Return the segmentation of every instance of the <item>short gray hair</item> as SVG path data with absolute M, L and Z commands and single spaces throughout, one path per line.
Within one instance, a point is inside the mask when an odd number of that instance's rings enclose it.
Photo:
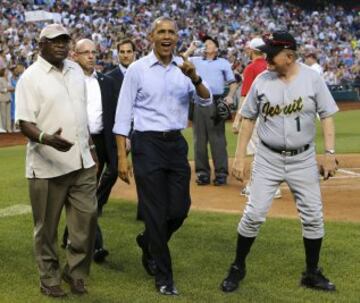
M 156 18 L 152 23 L 150 29 L 150 33 L 152 33 L 155 29 L 158 23 L 164 21 L 172 22 L 175 26 L 176 31 L 178 31 L 178 27 L 176 21 L 169 17 L 165 16 L 163 16 Z

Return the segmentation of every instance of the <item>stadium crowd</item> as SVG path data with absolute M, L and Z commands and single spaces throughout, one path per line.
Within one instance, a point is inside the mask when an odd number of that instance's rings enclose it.
M 184 51 L 193 40 L 201 40 L 206 34 L 217 38 L 220 44 L 221 54 L 231 62 L 234 71 L 240 82 L 242 72 L 249 60 L 244 51 L 247 42 L 254 37 L 279 29 L 287 29 L 295 36 L 300 47 L 299 51 L 300 57 L 313 52 L 324 71 L 324 77 L 328 85 L 352 82 L 359 78 L 360 68 L 360 14 L 355 10 L 347 10 L 340 6 L 329 5 L 320 11 L 306 11 L 295 5 L 274 0 L 255 1 L 251 0 L 226 1 L 174 0 L 160 1 L 132 0 L 90 0 L 86 1 L 72 0 L 35 0 L 11 1 L 3 0 L 0 5 L 0 70 L 5 70 L 4 77 L 9 81 L 9 87 L 1 91 L 12 94 L 14 84 L 20 72 L 34 61 L 39 51 L 36 40 L 44 22 L 25 22 L 25 11 L 42 10 L 60 14 L 62 23 L 70 29 L 73 41 L 87 37 L 96 42 L 98 54 L 97 69 L 105 72 L 111 70 L 117 63 L 116 43 L 125 37 L 131 37 L 136 45 L 138 59 L 150 50 L 150 44 L 147 35 L 152 19 L 162 15 L 176 18 L 179 28 L 178 52 Z M 13 127 L 4 131 L 11 131 Z

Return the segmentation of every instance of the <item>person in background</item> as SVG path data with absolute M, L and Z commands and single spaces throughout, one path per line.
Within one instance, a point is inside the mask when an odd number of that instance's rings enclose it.
M 210 144 L 211 153 L 214 165 L 215 175 L 213 182 L 215 186 L 221 186 L 227 184 L 228 166 L 228 157 L 226 147 L 227 144 L 225 134 L 225 121 L 216 117 L 216 109 L 218 101 L 222 99 L 229 105 L 233 103 L 233 99 L 237 88 L 235 77 L 230 64 L 228 60 L 218 57 L 219 49 L 219 44 L 217 40 L 209 36 L 205 36 L 203 39 L 205 47 L 203 57 L 191 57 L 189 59 L 195 66 L 199 74 L 209 85 L 214 101 L 212 105 L 208 107 L 204 107 L 198 104 L 194 104 L 193 121 L 192 125 L 194 140 L 195 170 L 197 177 L 196 183 L 199 185 L 206 185 L 210 184 L 210 177 L 211 173 L 210 169 L 208 153 L 208 144 Z M 196 43 L 192 42 L 189 48 L 183 55 L 187 57 L 193 53 L 198 47 Z M 229 93 L 224 97 L 225 85 L 229 85 Z
M 127 38 L 120 41 L 117 45 L 119 64 L 116 68 L 107 73 L 107 76 L 111 77 L 114 81 L 116 89 L 115 93 L 118 97 L 120 91 L 124 76 L 125 76 L 127 69 L 131 63 L 135 61 L 135 46 L 134 42 L 130 39 Z
M 15 122 L 15 91 L 17 83 L 21 75 L 24 71 L 24 65 L 21 63 L 19 63 L 15 65 L 12 71 L 12 75 L 10 79 L 11 91 L 11 125 L 12 131 L 16 131 Z
M 318 72 L 319 74 L 319 75 L 323 76 L 323 69 L 319 63 L 317 61 L 317 57 L 315 53 L 314 52 L 310 52 L 305 55 L 305 60 L 304 60 L 306 65 L 307 65 L 312 69 Z
M 236 135 L 239 130 L 241 119 L 241 108 L 251 87 L 252 84 L 258 75 L 265 71 L 267 68 L 267 63 L 265 59 L 265 54 L 257 48 L 265 44 L 261 37 L 254 37 L 249 43 L 246 51 L 251 60 L 249 64 L 244 70 L 243 77 L 243 81 L 241 89 L 241 99 L 238 110 L 234 119 L 233 126 L 233 131 Z M 256 151 L 259 142 L 259 138 L 257 132 L 258 121 L 255 125 L 253 133 L 247 146 L 247 155 L 254 155 Z M 241 195 L 249 197 L 250 193 L 250 180 L 247 185 L 241 190 Z M 281 198 L 282 196 L 280 188 L 278 188 L 275 194 L 274 198 L 277 199 Z M 251 176 L 249 179 L 251 180 Z M 239 141 L 239 135 L 238 138 Z
M 11 96 L 10 92 L 12 91 L 12 87 L 9 84 L 8 80 L 6 76 L 6 68 L 1 68 L 0 71 L 0 123 L 0 129 L 2 129 L 4 133 L 5 132 L 10 132 L 12 131 L 11 124 Z
M 96 56 L 97 54 L 95 45 L 93 41 L 88 39 L 81 39 L 76 43 L 73 57 L 83 70 L 85 75 L 86 91 L 86 98 L 88 122 L 91 138 L 95 145 L 97 157 L 99 162 L 97 174 L 98 185 L 96 194 L 98 203 L 98 215 L 101 216 L 104 206 L 107 202 L 112 188 L 116 182 L 117 178 L 117 154 L 115 138 L 112 132 L 114 121 L 117 99 L 114 86 L 112 79 L 100 73 L 95 71 Z M 103 262 L 109 253 L 103 246 L 103 238 L 101 229 L 98 222 L 97 228 L 93 258 L 95 262 L 99 263 Z M 67 239 L 66 230 L 63 239 L 63 244 L 66 245 Z

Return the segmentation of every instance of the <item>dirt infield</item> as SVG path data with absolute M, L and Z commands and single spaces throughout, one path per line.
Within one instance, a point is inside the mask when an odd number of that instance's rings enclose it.
M 352 154 L 350 155 L 337 155 L 340 165 L 340 169 L 335 177 L 327 181 L 321 181 L 321 186 L 324 204 L 324 212 L 326 220 L 335 220 L 360 222 L 360 203 L 359 199 L 360 189 L 360 154 Z M 199 209 L 211 211 L 231 212 L 241 214 L 247 199 L 239 194 L 243 185 L 231 176 L 229 179 L 229 185 L 221 187 L 216 187 L 212 185 L 204 186 L 197 186 L 195 182 L 195 176 L 193 168 L 193 163 L 191 163 L 192 167 L 191 193 L 192 201 L 192 209 Z M 269 215 L 273 217 L 296 217 L 297 214 L 291 193 L 286 184 L 281 186 L 283 197 L 274 201 L 271 209 Z M 119 180 L 113 189 L 112 197 L 132 200 L 136 202 L 137 198 L 133 179 L 130 186 Z M 232 159 L 230 159 L 230 168 L 232 163 Z
M 327 181 L 321 181 L 321 187 L 323 196 L 325 220 L 336 220 L 360 222 L 360 154 L 347 154 L 345 155 L 336 155 L 340 163 L 340 168 L 336 176 Z M 192 199 L 192 209 L 201 209 L 211 211 L 216 211 L 231 212 L 241 214 L 247 199 L 239 195 L 243 185 L 230 176 L 228 186 L 216 187 L 212 185 L 201 187 L 196 185 L 194 177 L 193 163 L 191 163 L 192 167 L 191 193 Z M 283 197 L 274 201 L 271 209 L 269 215 L 275 217 L 296 217 L 297 214 L 291 193 L 286 185 L 281 186 Z M 130 186 L 118 180 L 112 192 L 112 197 L 137 201 L 136 192 L 133 179 Z M 19 133 L 13 134 L 0 134 L 0 147 L 13 145 L 26 144 L 26 139 Z M 347 110 L 360 109 L 360 102 L 343 102 L 339 104 L 342 111 Z M 232 159 L 230 159 L 230 168 L 232 164 Z

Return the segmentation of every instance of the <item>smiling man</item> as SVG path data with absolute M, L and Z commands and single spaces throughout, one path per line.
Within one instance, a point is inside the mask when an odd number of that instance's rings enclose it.
M 160 17 L 154 21 L 151 28 L 150 37 L 153 44 L 153 51 L 146 56 L 130 65 L 126 73 L 123 85 L 120 92 L 113 131 L 116 135 L 118 150 L 118 172 L 121 179 L 128 183 L 130 172 L 126 157 L 125 140 L 130 131 L 132 116 L 134 120 L 134 130 L 132 134 L 132 158 L 137 189 L 142 205 L 142 213 L 145 224 L 145 231 L 137 236 L 136 240 L 143 253 L 142 262 L 144 267 L 149 274 L 155 276 L 155 286 L 160 293 L 166 295 L 174 295 L 178 294 L 174 284 L 171 258 L 168 243 L 172 235 L 183 223 L 188 213 L 190 205 L 190 167 L 187 159 L 188 145 L 181 132 L 187 125 L 189 102 L 194 97 L 198 103 L 205 106 L 210 105 L 212 101 L 211 94 L 198 75 L 193 64 L 173 55 L 178 38 L 177 27 L 172 19 L 165 17 Z

